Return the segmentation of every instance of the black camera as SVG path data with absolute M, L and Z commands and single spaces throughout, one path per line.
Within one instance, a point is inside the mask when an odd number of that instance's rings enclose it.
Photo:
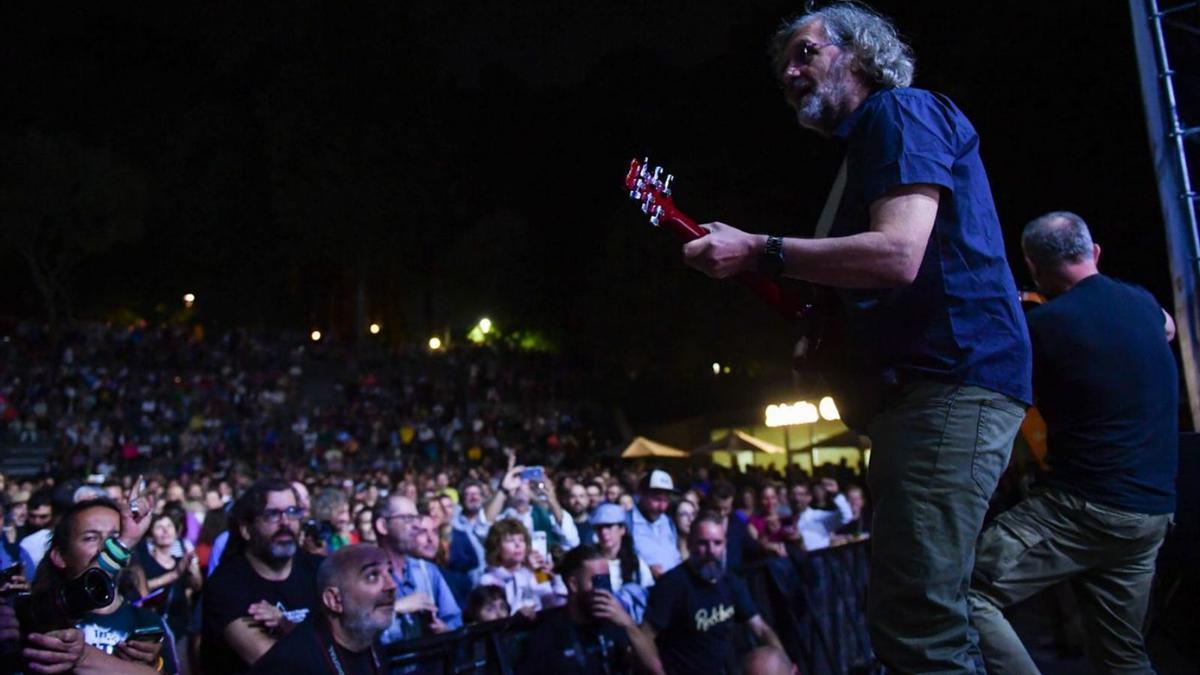
M 315 543 L 319 542 L 322 544 L 328 543 L 335 533 L 333 525 L 327 521 L 321 521 L 314 519 L 310 519 L 305 521 L 302 527 L 303 535 L 307 541 Z
M 108 574 L 98 568 L 90 568 L 78 577 L 57 588 L 16 595 L 12 602 L 23 634 L 42 633 L 74 627 L 87 614 L 110 604 L 115 596 L 115 584 Z

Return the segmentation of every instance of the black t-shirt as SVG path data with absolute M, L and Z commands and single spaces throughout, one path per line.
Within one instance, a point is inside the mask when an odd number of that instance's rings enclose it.
M 156 612 L 148 609 L 134 607 L 125 601 L 115 612 L 108 614 L 89 613 L 77 625 L 87 644 L 111 655 L 115 655 L 115 647 L 119 643 L 133 639 L 134 631 L 138 628 L 157 625 L 164 630 L 163 645 L 160 655 L 163 659 L 163 673 L 177 673 L 174 649 L 174 641 L 163 620 Z
M 1127 511 L 1151 514 L 1171 513 L 1175 508 L 1175 481 L 1178 463 L 1178 372 L 1165 336 L 1163 312 L 1153 297 L 1143 289 L 1097 274 L 1080 281 L 1068 292 L 1030 311 L 1028 318 L 1034 350 L 1034 380 L 1036 403 L 1046 422 L 1049 471 L 1041 481 L 1096 502 Z
M 290 575 L 285 581 L 270 581 L 259 576 L 250 565 L 245 556 L 229 552 L 206 584 L 203 602 L 202 634 L 203 638 L 202 661 L 204 671 L 224 675 L 248 671 L 249 667 L 229 645 L 224 636 L 224 630 L 232 621 L 248 615 L 248 607 L 262 600 L 279 607 L 289 621 L 299 624 L 318 607 L 318 595 L 316 587 L 316 572 L 322 559 L 299 551 L 294 558 Z
M 379 658 L 380 650 L 377 644 L 372 650 L 355 653 L 344 648 L 333 640 L 326 619 L 315 609 L 306 620 L 281 639 L 265 654 L 258 660 L 250 672 L 254 674 L 271 675 L 282 673 L 289 675 L 316 675 L 320 674 L 337 675 L 370 675 L 383 671 Z
M 666 673 L 723 673 L 731 655 L 732 643 L 731 629 L 734 621 L 743 622 L 753 618 L 758 613 L 744 581 L 726 572 L 715 584 L 706 581 L 693 572 L 686 561 L 660 577 L 652 588 L 644 618 L 657 632 L 657 644 Z
M 168 597 L 161 605 L 161 612 L 166 618 L 172 632 L 181 636 L 186 634 L 190 610 L 189 601 L 187 595 L 187 576 L 185 575 L 162 589 Z M 146 579 L 151 580 L 169 573 L 174 569 L 162 566 L 149 551 L 149 544 L 145 542 L 135 550 L 136 559 L 145 572 Z
M 625 631 L 613 624 L 606 622 L 580 625 L 572 622 L 566 606 L 540 612 L 537 625 L 526 644 L 521 665 L 515 671 L 521 673 L 540 672 L 579 675 L 598 675 L 628 673 L 633 672 L 632 645 Z

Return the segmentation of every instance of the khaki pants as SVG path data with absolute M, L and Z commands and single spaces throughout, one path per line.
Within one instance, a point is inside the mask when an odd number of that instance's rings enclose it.
M 905 385 L 871 423 L 872 459 L 867 476 L 874 508 L 867 608 L 872 648 L 888 669 L 903 673 L 976 673 L 979 653 L 970 636 L 968 594 L 976 544 L 990 498 L 1009 459 L 1013 441 L 1024 414 L 1024 405 L 1004 395 L 983 388 L 919 381 Z
M 970 597 L 973 624 L 978 631 L 981 648 L 989 673 L 1035 673 L 1039 672 L 1001 610 L 1059 582 L 1069 580 L 1077 595 L 1084 618 L 1088 652 L 1098 673 L 1152 673 L 1141 631 L 1155 568 L 1156 555 L 1169 526 L 1171 514 L 1152 515 L 1131 513 L 1090 502 L 1061 490 L 1051 490 L 1030 498 L 998 517 L 979 539 Z

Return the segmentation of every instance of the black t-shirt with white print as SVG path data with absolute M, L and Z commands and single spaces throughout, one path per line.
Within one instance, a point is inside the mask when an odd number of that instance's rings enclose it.
M 659 578 L 651 589 L 644 620 L 656 630 L 656 641 L 665 670 L 670 674 L 725 672 L 732 650 L 732 628 L 735 622 L 748 621 L 758 613 L 744 581 L 726 572 L 716 583 L 708 582 L 694 573 L 689 565 L 684 562 Z
M 245 556 L 232 553 L 227 555 L 206 583 L 202 604 L 202 663 L 204 672 L 228 674 L 247 672 L 250 667 L 230 646 L 224 636 L 224 629 L 234 620 L 248 616 L 248 608 L 261 600 L 279 608 L 290 622 L 300 625 L 311 611 L 317 611 L 318 597 L 316 586 L 316 573 L 322 559 L 299 551 L 294 558 L 289 578 L 282 581 L 273 581 L 262 578 L 252 568 Z

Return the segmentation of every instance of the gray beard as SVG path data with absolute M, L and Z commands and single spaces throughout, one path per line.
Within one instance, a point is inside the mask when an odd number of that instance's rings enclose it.
M 844 116 L 844 102 L 847 98 L 846 76 L 848 69 L 846 59 L 834 63 L 825 80 L 806 96 L 796 110 L 797 121 L 802 126 L 830 136 Z
M 360 644 L 370 645 L 385 630 L 389 627 L 391 621 L 381 624 L 375 618 L 369 607 L 365 612 L 357 613 L 353 616 L 343 614 L 342 623 L 343 628 L 351 639 Z

